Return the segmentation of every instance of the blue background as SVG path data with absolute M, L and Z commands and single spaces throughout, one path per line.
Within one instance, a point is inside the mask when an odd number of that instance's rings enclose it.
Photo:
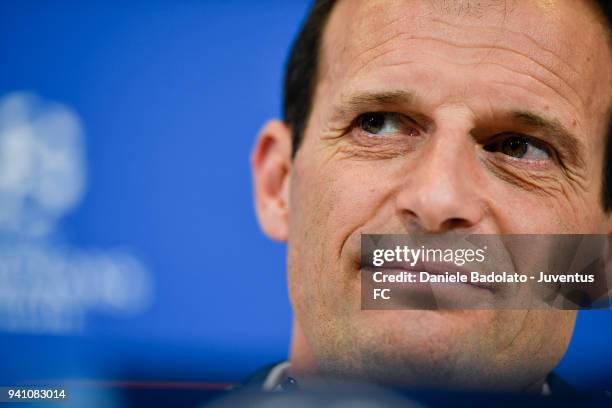
M 87 141 L 88 189 L 82 202 L 61 224 L 65 244 L 86 249 L 125 247 L 142 259 L 153 276 L 155 287 L 154 301 L 145 312 L 129 319 L 90 314 L 83 332 L 77 335 L 35 335 L 0 333 L 0 381 L 6 384 L 33 378 L 95 378 L 229 381 L 239 379 L 259 366 L 287 357 L 291 318 L 284 272 L 285 246 L 267 240 L 259 231 L 253 210 L 249 155 L 255 137 L 264 120 L 280 115 L 282 70 L 289 45 L 307 8 L 307 1 L 233 1 L 131 2 L 0 2 L 0 96 L 16 90 L 27 90 L 74 108 L 84 123 Z M 612 316 L 611 312 L 580 312 L 572 344 L 558 371 L 573 384 L 587 388 L 612 385 Z

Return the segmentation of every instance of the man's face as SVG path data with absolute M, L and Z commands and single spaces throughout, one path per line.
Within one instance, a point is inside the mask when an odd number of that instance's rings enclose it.
M 324 34 L 317 88 L 304 137 L 291 168 L 289 189 L 288 248 L 289 289 L 298 327 L 322 374 L 409 385 L 513 389 L 534 387 L 556 365 L 568 346 L 576 313 L 568 311 L 502 310 L 442 311 L 395 310 L 391 311 L 361 311 L 360 306 L 360 233 L 443 233 L 458 231 L 482 234 L 529 234 L 608 233 L 608 219 L 601 206 L 602 174 L 605 126 L 611 86 L 610 57 L 603 30 L 583 1 L 534 1 L 367 1 L 345 0 L 335 5 Z

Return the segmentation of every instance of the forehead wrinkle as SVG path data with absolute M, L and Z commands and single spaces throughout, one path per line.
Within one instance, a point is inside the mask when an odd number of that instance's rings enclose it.
M 529 44 L 530 48 L 537 48 L 538 52 L 537 56 L 544 54 L 546 58 L 557 62 L 549 64 L 538 59 L 533 61 L 558 78 L 586 105 L 601 103 L 601 99 L 592 94 L 600 87 L 596 83 L 590 84 L 589 92 L 585 91 L 584 98 L 572 83 L 586 77 L 602 77 L 593 72 L 598 64 L 586 64 L 586 58 L 579 58 L 580 61 L 585 60 L 582 65 L 588 72 L 579 76 L 577 67 L 568 60 L 563 57 L 563 53 L 558 52 L 552 47 L 553 43 L 546 45 L 546 41 L 542 42 L 530 35 L 531 31 L 528 25 L 524 31 L 519 31 L 508 28 L 506 17 L 511 18 L 518 14 L 522 20 L 518 20 L 520 24 L 529 23 L 529 17 L 524 17 L 514 11 L 516 7 L 509 7 L 505 1 L 503 11 L 496 14 L 505 17 L 500 20 L 500 26 L 482 25 L 467 25 L 462 21 L 479 21 L 475 18 L 463 19 L 454 24 L 440 18 L 441 12 L 429 10 L 428 15 L 422 10 L 426 8 L 411 7 L 404 13 L 391 13 L 393 8 L 397 9 L 406 3 L 400 1 L 380 2 L 375 3 L 374 7 L 361 8 L 357 7 L 345 7 L 341 13 L 348 19 L 349 24 L 340 24 L 336 18 L 335 40 L 344 40 L 339 47 L 339 41 L 331 42 L 329 36 L 325 35 L 325 53 L 334 51 L 334 59 L 329 61 L 338 63 L 340 57 L 350 61 L 361 60 L 376 49 L 382 47 L 382 51 L 377 52 L 373 59 L 388 54 L 383 45 L 406 31 L 404 26 L 397 31 L 396 27 L 407 21 L 418 29 L 422 27 L 425 31 L 432 31 L 431 22 L 436 22 L 440 25 L 444 24 L 449 27 L 467 27 L 486 31 L 499 30 L 505 30 L 494 34 L 494 38 L 501 38 L 510 35 L 520 38 Z M 599 28 L 588 30 L 587 38 L 595 39 Z M 555 65 L 565 68 L 558 72 L 547 67 Z M 587 25 L 591 19 L 589 15 L 579 20 Z M 564 27 L 558 25 L 550 26 L 553 33 Z M 562 40 L 568 33 L 557 38 L 556 43 L 566 44 Z M 571 78 L 564 78 L 568 75 L 560 76 L 564 72 L 571 72 Z M 338 55 L 338 48 L 345 55 Z M 354 4 L 356 3 L 341 3 L 340 5 Z M 576 11 L 582 11 L 568 8 L 567 10 Z M 550 15 L 543 13 L 543 18 Z M 419 5 L 415 0 L 412 4 Z M 572 48 L 567 46 L 563 50 Z M 354 71 L 358 68 L 349 68 Z
M 532 80 L 538 82 L 549 89 L 560 97 L 568 101 L 569 104 L 577 111 L 581 111 L 578 106 L 569 101 L 570 100 L 557 89 L 545 80 L 526 72 L 522 72 L 499 63 L 493 62 L 465 63 L 456 62 L 452 61 L 446 61 L 452 63 L 456 65 L 463 66 L 476 65 L 481 66 L 492 65 L 498 67 L 503 70 L 508 71 L 512 73 Z M 491 83 L 503 83 L 511 85 L 517 85 L 511 83 L 492 80 Z M 522 87 L 521 88 L 532 93 L 530 89 Z M 386 66 L 393 66 L 393 64 L 389 64 L 391 65 Z M 401 66 L 401 63 L 397 64 Z
M 475 25 L 465 24 L 463 19 L 461 24 L 452 22 L 435 16 L 441 13 L 430 13 L 427 15 L 403 15 L 388 21 L 383 21 L 376 31 L 389 30 L 391 26 L 396 24 L 405 20 L 411 20 L 409 26 L 417 25 L 419 30 L 425 26 L 434 23 L 451 27 L 460 31 L 460 34 L 465 34 L 465 29 L 482 30 L 493 33 L 498 40 L 505 37 L 510 33 L 516 36 L 523 36 L 533 45 L 562 62 L 562 64 L 575 74 L 579 74 L 577 70 L 565 59 L 543 44 L 539 42 L 528 34 L 523 32 L 512 30 L 506 26 L 506 16 L 507 12 L 504 12 L 503 19 L 499 22 L 504 24 L 498 26 L 484 25 Z M 352 57 L 355 59 L 360 58 L 362 54 L 366 53 L 374 48 L 380 47 L 392 40 L 398 35 L 407 34 L 406 30 L 393 30 L 391 35 L 383 38 L 382 42 L 376 42 L 372 45 L 368 46 Z M 370 38 L 377 38 L 369 32 L 365 41 L 355 41 L 358 45 L 366 41 Z M 418 32 L 413 35 L 418 38 Z M 375 22 L 367 25 L 373 26 Z M 423 24 L 422 20 L 427 20 Z M 498 43 L 497 39 L 494 43 Z
M 503 65 L 491 62 L 481 63 L 477 65 L 494 65 L 499 67 L 500 69 L 511 72 L 515 74 L 536 82 L 560 97 L 570 107 L 577 113 L 581 113 L 585 111 L 579 108 L 576 104 L 572 103 L 570 99 L 565 97 L 557 88 L 550 84 L 545 79 L 541 79 L 537 76 L 527 73 L 514 70 Z M 535 94 L 529 86 L 521 86 L 516 82 L 505 82 L 506 85 L 516 86 L 540 99 L 542 95 Z M 395 66 L 418 65 L 422 65 L 414 61 L 407 62 L 403 61 L 395 64 L 386 64 L 384 68 L 390 68 Z M 452 62 L 456 65 L 473 65 L 468 63 L 460 63 Z M 582 127 L 582 122 L 579 115 L 577 115 L 577 121 Z M 428 74 L 432 72 L 427 66 L 430 64 L 427 64 L 425 69 Z M 496 82 L 499 83 L 504 83 L 503 81 L 496 81 L 486 81 L 492 84 Z M 359 82 L 358 78 L 357 80 L 351 82 Z M 490 88 L 485 89 L 490 91 Z
M 454 8 L 457 17 L 470 17 L 480 19 L 486 11 L 495 8 L 503 8 L 504 13 L 507 12 L 508 7 L 507 0 L 484 0 L 479 1 L 467 0 L 429 0 L 428 2 L 430 6 L 429 11 L 432 13 L 441 13 L 450 14 Z
M 382 47 L 397 38 L 409 34 L 399 31 L 394 34 L 380 42 L 373 45 L 369 47 L 367 47 L 362 51 L 357 53 L 352 59 L 352 60 L 356 61 L 366 57 L 366 53 L 367 54 Z M 383 53 L 378 53 L 372 58 L 369 60 L 374 60 L 387 53 L 395 50 L 391 49 L 381 52 Z
M 527 54 L 523 54 L 525 57 L 539 65 L 550 73 L 555 76 L 572 90 L 585 107 L 585 111 L 588 111 L 587 107 L 595 91 L 599 87 L 599 83 L 593 83 L 589 90 L 585 90 L 584 98 L 572 83 L 578 81 L 582 81 L 584 77 L 596 76 L 595 71 L 596 64 L 589 64 L 589 71 L 581 73 L 579 69 L 573 65 L 559 53 L 552 48 L 548 47 L 526 32 L 513 30 L 506 26 L 500 27 L 487 26 L 486 28 L 493 30 L 500 29 L 506 33 L 518 37 L 523 37 L 540 51 L 542 51 L 547 54 L 555 60 L 561 63 L 561 65 L 569 70 L 574 77 L 574 81 L 565 78 L 544 63 L 542 63 L 536 59 L 532 58 Z M 439 19 L 433 19 L 440 23 L 455 27 L 460 27 L 450 22 Z M 572 49 L 572 46 L 567 44 L 559 35 L 555 42 L 566 44 L 568 49 Z M 590 57 L 580 59 L 583 65 L 595 58 L 592 54 Z M 610 77 L 610 88 L 612 92 L 612 77 Z M 562 96 L 560 92 L 554 89 L 554 87 L 550 87 L 558 94 Z M 604 49 L 610 51 L 609 46 Z M 515 50 L 508 48 L 509 52 Z M 572 55 L 576 55 L 574 51 Z M 607 61 L 611 61 L 609 57 Z
M 379 31 L 384 29 L 389 30 L 390 27 L 394 27 L 403 22 L 410 19 L 414 18 L 413 16 L 404 15 L 396 16 L 391 19 L 380 22 L 379 27 Z M 379 46 L 393 39 L 394 34 L 392 33 L 390 38 L 385 38 L 382 43 L 376 42 L 371 46 L 366 46 L 366 48 L 355 56 L 356 58 L 361 57 L 361 54 L 365 53 L 370 50 Z M 376 21 L 367 20 L 363 25 L 368 27 L 375 26 L 374 30 L 376 31 Z M 369 39 L 375 36 L 369 35 L 363 40 L 364 44 Z M 397 34 L 401 34 L 403 32 L 401 30 L 397 30 Z M 359 34 L 365 31 L 356 30 L 358 34 Z
M 499 80 L 493 80 L 492 83 L 498 83 L 505 86 L 517 88 L 522 92 L 525 92 L 533 94 L 537 97 L 541 97 L 540 96 L 534 93 L 533 90 L 528 87 L 523 86 L 518 84 L 514 82 Z M 576 123 L 579 128 L 583 127 L 582 121 L 577 117 L 576 118 Z M 578 109 L 572 105 L 577 111 Z
M 585 102 L 575 87 L 553 70 L 525 53 L 509 47 L 493 44 L 477 44 L 471 45 L 454 42 L 446 39 L 433 37 L 414 37 L 409 33 L 401 33 L 392 37 L 397 38 L 408 36 L 405 42 L 422 41 L 432 41 L 462 49 L 489 50 L 490 53 L 495 50 L 504 51 L 517 55 L 533 63 L 553 76 L 567 86 L 568 89 L 584 104 Z M 347 76 L 352 77 L 357 76 L 360 72 L 365 70 L 375 63 L 381 58 L 392 53 L 403 51 L 396 48 L 389 47 L 388 49 L 384 50 L 363 64 L 358 66 L 355 70 L 348 70 Z M 537 76 L 525 73 L 527 75 L 546 85 L 563 98 L 570 100 L 558 90 L 543 79 L 535 78 Z M 460 65 L 480 65 L 485 62 L 473 63 L 463 63 L 452 61 L 441 54 L 437 54 L 429 53 L 436 57 Z M 400 63 L 385 64 L 385 66 L 394 66 L 401 65 L 405 62 L 398 62 Z M 499 63 L 490 62 L 490 64 L 505 67 Z M 518 70 L 507 69 L 518 74 Z M 417 61 L 408 61 L 412 63 Z M 392 40 L 391 38 L 387 42 Z
M 498 36 L 498 40 L 505 37 L 509 33 L 518 37 L 522 37 L 542 51 L 554 57 L 560 61 L 575 74 L 579 75 L 578 70 L 571 65 L 568 61 L 551 49 L 547 47 L 525 32 L 513 30 L 504 25 L 505 26 L 478 26 L 480 27 L 468 26 L 471 28 L 476 28 L 491 31 L 502 31 Z M 453 24 L 452 22 L 443 20 L 438 18 L 431 18 L 432 21 L 441 24 L 453 27 L 454 28 L 460 29 L 466 25 Z

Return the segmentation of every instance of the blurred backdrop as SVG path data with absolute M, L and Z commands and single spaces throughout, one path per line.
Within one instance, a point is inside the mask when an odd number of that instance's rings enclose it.
M 235 381 L 264 365 L 287 357 L 291 317 L 284 272 L 285 246 L 267 240 L 258 229 L 253 209 L 249 156 L 257 132 L 266 119 L 280 116 L 282 71 L 287 51 L 309 3 L 304 0 L 223 1 L 82 2 L 72 1 L 38 2 L 0 2 L 0 382 L 4 386 L 33 380 L 88 379 L 184 381 Z M 612 387 L 612 312 L 588 311 L 579 314 L 574 339 L 557 372 L 579 388 Z

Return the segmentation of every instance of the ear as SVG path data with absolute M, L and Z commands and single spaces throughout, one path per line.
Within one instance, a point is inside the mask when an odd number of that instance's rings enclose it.
M 256 213 L 261 227 L 265 234 L 272 239 L 280 241 L 286 241 L 288 235 L 289 193 L 289 183 L 291 168 L 291 158 L 292 148 L 291 131 L 285 123 L 278 120 L 267 122 L 260 132 L 251 157 L 251 164 L 253 176 Z

